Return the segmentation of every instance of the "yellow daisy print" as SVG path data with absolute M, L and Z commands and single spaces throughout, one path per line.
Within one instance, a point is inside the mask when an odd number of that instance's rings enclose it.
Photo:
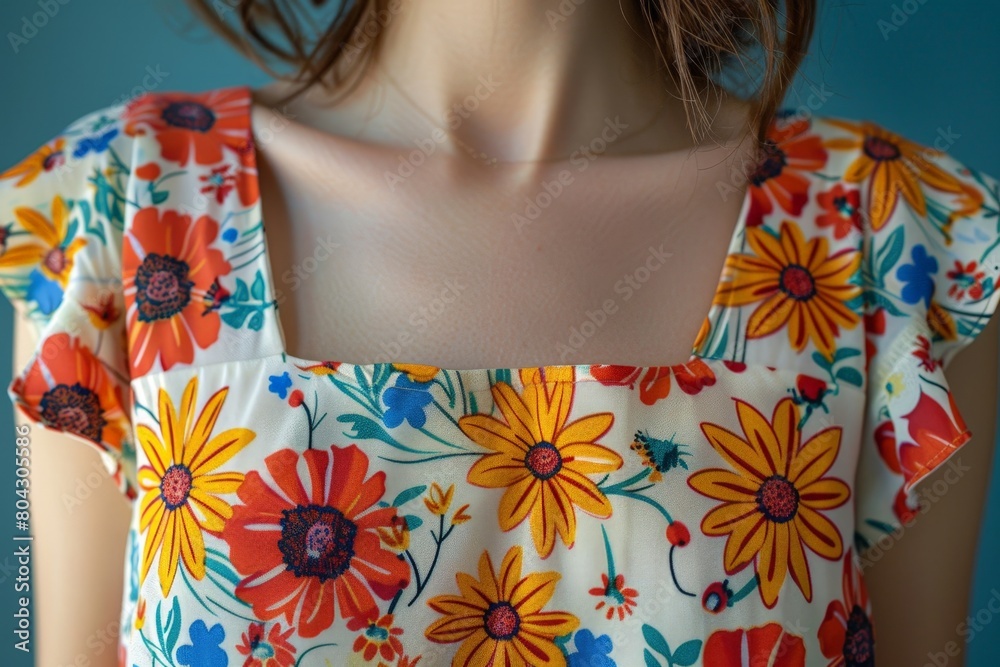
M 749 403 L 736 399 L 737 414 L 744 435 L 740 436 L 718 425 L 703 422 L 702 430 L 711 445 L 734 470 L 714 468 L 697 472 L 689 477 L 688 484 L 699 493 L 724 502 L 705 515 L 701 524 L 702 533 L 711 536 L 727 536 L 723 567 L 732 575 L 753 560 L 759 578 L 761 599 L 768 608 L 773 608 L 788 573 L 809 602 L 812 598 L 810 573 L 804 547 L 827 559 L 838 560 L 843 553 L 843 542 L 837 525 L 820 512 L 839 507 L 848 501 L 850 487 L 838 478 L 825 476 L 837 458 L 841 439 L 841 427 L 829 427 L 802 444 L 798 426 L 799 408 L 790 396 L 778 402 L 770 421 Z
M 553 550 L 557 532 L 566 546 L 574 545 L 576 530 L 576 507 L 601 519 L 612 515 L 611 503 L 588 475 L 612 472 L 622 467 L 624 461 L 619 454 L 595 442 L 611 428 L 614 417 L 610 412 L 589 415 L 567 423 L 574 396 L 573 367 L 545 367 L 520 370 L 520 376 L 524 389 L 520 396 L 508 383 L 498 382 L 490 388 L 503 419 L 484 414 L 463 416 L 458 425 L 469 438 L 492 452 L 481 457 L 471 468 L 467 476 L 470 483 L 486 488 L 505 488 L 498 512 L 499 526 L 507 532 L 529 517 L 534 544 L 541 558 L 547 557 Z
M 14 187 L 23 187 L 29 185 L 43 172 L 49 171 L 65 162 L 65 138 L 58 137 L 51 142 L 45 145 L 19 163 L 0 174 L 0 179 L 19 178 Z
M 34 209 L 27 207 L 19 207 L 14 210 L 14 216 L 17 222 L 32 238 L 32 242 L 13 246 L 0 255 L 0 270 L 27 265 L 38 265 L 39 270 L 50 280 L 55 281 L 65 290 L 74 265 L 74 255 L 87 244 L 83 237 L 69 239 L 69 211 L 62 198 L 58 195 L 53 198 L 51 210 L 51 221 Z
M 833 359 L 839 327 L 852 329 L 860 322 L 860 316 L 845 304 L 862 293 L 861 288 L 850 281 L 860 268 L 861 252 L 844 249 L 830 256 L 827 238 L 817 237 L 806 241 L 798 226 L 792 221 L 782 222 L 778 238 L 761 227 L 747 228 L 745 237 L 753 253 L 728 255 L 725 269 L 732 279 L 720 285 L 714 303 L 730 307 L 762 302 L 754 311 L 746 325 L 747 339 L 763 338 L 787 326 L 789 342 L 800 353 L 810 339 L 826 358 Z
M 869 216 L 872 229 L 877 231 L 886 225 L 901 195 L 920 218 L 928 214 L 922 184 L 938 190 L 958 195 L 960 208 L 949 217 L 949 221 L 980 209 L 983 200 L 977 189 L 965 185 L 956 177 L 934 164 L 932 158 L 942 157 L 944 153 L 918 144 L 869 122 L 858 123 L 827 118 L 828 123 L 852 133 L 853 137 L 827 140 L 824 145 L 832 149 L 861 150 L 844 175 L 845 182 L 856 183 L 868 180 L 870 184 Z
M 481 665 L 504 665 L 512 667 L 566 666 L 564 654 L 553 641 L 555 637 L 568 634 L 579 626 L 579 620 L 574 614 L 558 611 L 541 611 L 553 596 L 560 574 L 554 571 L 528 574 L 522 578 L 522 547 L 514 546 L 506 554 L 496 573 L 487 550 L 480 556 L 478 567 L 478 579 L 461 571 L 455 575 L 461 595 L 440 595 L 426 602 L 430 608 L 445 616 L 430 625 L 424 633 L 429 640 L 439 643 L 462 642 L 451 664 L 464 666 Z
M 149 532 L 143 547 L 140 582 L 144 582 L 158 549 L 160 553 L 158 572 L 163 596 L 169 592 L 180 560 L 195 579 L 200 580 L 205 576 L 205 548 L 202 530 L 220 532 L 233 511 L 230 505 L 218 497 L 223 494 L 235 493 L 245 476 L 236 472 L 212 472 L 229 460 L 255 437 L 254 431 L 243 428 L 231 428 L 213 436 L 212 433 L 228 392 L 228 386 L 216 391 L 195 418 L 198 382 L 194 376 L 183 391 L 179 413 L 164 388 L 159 391 L 159 423 L 161 436 L 144 424 L 137 426 L 137 438 L 149 463 L 142 466 L 138 473 L 139 489 L 143 493 L 139 510 L 139 533 Z

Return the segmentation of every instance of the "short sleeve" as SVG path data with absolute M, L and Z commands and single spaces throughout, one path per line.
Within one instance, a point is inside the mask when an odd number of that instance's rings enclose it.
M 130 413 L 130 389 L 121 264 L 122 232 L 127 189 L 129 149 L 120 126 L 121 107 L 110 107 L 79 118 L 51 140 L 0 175 L 0 290 L 18 312 L 34 324 L 39 340 L 26 367 L 16 368 L 7 392 L 17 408 L 32 421 L 95 447 L 118 487 L 129 501 L 135 498 L 135 456 Z
M 995 179 L 965 166 L 946 153 L 927 148 L 869 125 L 862 154 L 849 168 L 848 178 L 860 182 L 865 221 L 863 278 L 865 295 L 864 323 L 867 342 L 867 401 L 856 482 L 857 541 L 860 550 L 907 524 L 921 508 L 920 482 L 933 470 L 950 465 L 957 480 L 965 470 L 957 453 L 971 436 L 944 372 L 955 356 L 982 332 L 1000 301 L 1000 234 L 998 230 L 998 185 Z M 983 369 L 994 377 L 997 369 Z

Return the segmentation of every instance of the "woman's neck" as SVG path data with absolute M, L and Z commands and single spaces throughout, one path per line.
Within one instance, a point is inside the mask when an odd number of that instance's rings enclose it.
M 389 144 L 403 137 L 429 136 L 433 127 L 440 127 L 458 154 L 464 148 L 505 163 L 563 159 L 596 140 L 614 138 L 605 149 L 609 154 L 663 153 L 693 147 L 683 106 L 657 56 L 647 24 L 632 0 L 618 3 L 559 0 L 512 0 L 468 3 L 457 0 L 395 0 L 381 16 L 368 18 L 364 25 L 382 30 L 376 60 L 350 95 L 338 102 L 339 112 L 324 107 L 333 94 L 312 90 L 306 103 L 294 103 L 292 115 L 307 126 Z M 746 103 L 729 95 L 707 100 L 710 112 L 717 112 L 708 143 L 736 144 L 746 136 Z M 287 84 L 277 83 L 257 97 L 266 104 L 269 95 L 290 90 Z

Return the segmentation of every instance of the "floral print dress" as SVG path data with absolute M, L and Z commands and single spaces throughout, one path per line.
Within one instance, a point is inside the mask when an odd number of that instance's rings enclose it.
M 8 393 L 28 418 L 96 447 L 133 511 L 126 558 L 119 654 L 123 667 L 238 667 L 561 665 L 580 667 L 873 665 L 876 633 L 863 575 L 870 553 L 916 514 L 921 479 L 941 465 L 963 472 L 956 453 L 970 437 L 943 372 L 952 357 L 982 331 L 999 300 L 998 181 L 872 123 L 781 114 L 772 123 L 765 157 L 753 173 L 711 307 L 687 362 L 650 368 L 607 364 L 453 370 L 412 363 L 355 363 L 297 358 L 285 352 L 261 211 L 247 87 L 197 92 L 156 92 L 84 116 L 0 177 L 0 288 L 41 334 L 36 354 L 11 382 Z

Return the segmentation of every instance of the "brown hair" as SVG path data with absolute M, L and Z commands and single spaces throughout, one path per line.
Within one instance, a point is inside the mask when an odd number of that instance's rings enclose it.
M 781 103 L 807 49 L 815 23 L 816 0 L 624 0 L 637 3 L 639 13 L 645 18 L 660 61 L 677 87 L 684 102 L 688 127 L 696 141 L 711 120 L 702 95 L 720 85 L 714 79 L 737 62 L 745 72 L 754 61 L 750 54 L 758 49 L 764 58 L 755 62 L 760 72 L 747 74 L 754 89 L 752 123 L 759 141 L 764 142 L 767 128 Z M 356 82 L 365 69 L 356 66 L 359 60 L 365 66 L 378 47 L 383 25 L 399 5 L 399 0 L 339 0 L 335 16 L 324 26 L 309 31 L 316 10 L 328 7 L 330 0 L 307 0 L 308 9 L 302 0 L 186 0 L 196 13 L 209 25 L 273 76 L 300 83 L 290 100 L 315 83 L 338 89 L 351 77 Z M 270 61 L 294 68 L 291 75 L 278 73 L 270 67 Z M 225 14 L 235 14 L 238 26 L 226 21 Z

